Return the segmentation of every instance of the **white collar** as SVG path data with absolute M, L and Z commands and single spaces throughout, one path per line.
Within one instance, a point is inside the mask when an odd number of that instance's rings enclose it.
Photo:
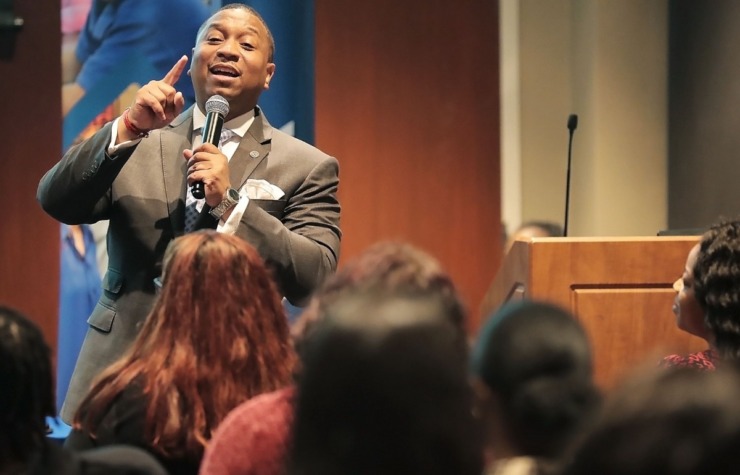
M 226 122 L 223 127 L 230 130 L 241 138 L 243 138 L 247 131 L 254 121 L 255 116 L 254 109 L 249 111 Z M 195 105 L 193 113 L 193 131 L 197 131 L 203 127 L 205 123 L 205 114 L 201 111 L 197 105 Z

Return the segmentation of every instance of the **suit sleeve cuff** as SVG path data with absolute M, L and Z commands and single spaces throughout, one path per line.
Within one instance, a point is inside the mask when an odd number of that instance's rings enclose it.
M 113 161 L 117 156 L 119 152 L 125 150 L 134 146 L 138 144 L 141 139 L 139 138 L 132 140 L 127 141 L 116 145 L 118 125 L 119 117 L 114 120 L 112 125 L 111 134 L 111 139 L 108 146 L 107 150 L 107 154 Z

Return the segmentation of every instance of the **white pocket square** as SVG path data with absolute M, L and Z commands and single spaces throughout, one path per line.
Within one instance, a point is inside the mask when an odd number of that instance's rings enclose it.
M 241 191 L 242 194 L 251 199 L 278 200 L 285 196 L 285 194 L 279 187 L 261 179 L 248 179 Z

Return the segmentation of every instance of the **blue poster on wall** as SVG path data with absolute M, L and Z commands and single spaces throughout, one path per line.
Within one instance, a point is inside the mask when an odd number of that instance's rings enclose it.
M 276 73 L 269 90 L 261 96 L 260 103 L 272 125 L 309 143 L 314 143 L 314 65 L 315 61 L 314 24 L 314 2 L 310 0 L 254 0 L 242 2 L 252 6 L 261 14 L 270 28 L 276 43 L 275 63 Z
M 161 79 L 182 54 L 190 56 L 198 28 L 211 12 L 220 8 L 220 2 L 197 0 L 64 0 L 62 10 L 63 49 L 62 53 L 63 149 L 67 149 L 77 138 L 89 135 L 106 122 L 118 116 L 129 103 L 138 87 L 154 79 Z M 272 124 L 310 143 L 314 141 L 314 11 L 312 0 L 254 0 L 239 3 L 251 5 L 261 14 L 271 29 L 276 43 L 276 75 L 267 92 L 262 95 L 260 103 Z M 176 88 L 184 93 L 187 106 L 195 100 L 189 77 L 182 76 Z

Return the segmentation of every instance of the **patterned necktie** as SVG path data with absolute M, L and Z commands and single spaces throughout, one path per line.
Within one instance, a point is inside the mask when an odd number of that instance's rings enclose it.
M 187 188 L 184 229 L 186 233 L 188 233 L 194 230 L 199 216 L 205 202 L 205 199 L 198 200 L 193 197 L 190 190 L 189 185 Z M 235 135 L 232 130 L 223 128 L 221 133 L 218 148 L 222 149 L 223 145 Z

